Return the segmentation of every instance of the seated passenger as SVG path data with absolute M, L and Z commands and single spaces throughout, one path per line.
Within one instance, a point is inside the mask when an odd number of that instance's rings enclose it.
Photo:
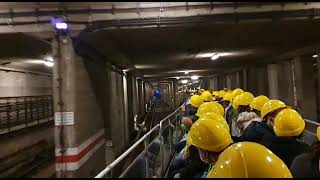
M 202 118 L 197 120 L 191 128 L 187 140 L 187 144 L 189 144 L 196 147 L 201 160 L 205 163 L 210 166 L 214 165 L 220 153 L 230 145 L 231 145 L 232 141 L 230 134 L 226 128 L 218 121 L 207 118 Z M 211 167 L 204 169 L 203 168 L 201 172 L 207 172 Z M 179 176 L 182 177 L 184 176 Z M 200 168 L 199 171 L 200 172 Z
M 198 95 L 195 95 L 191 96 L 191 97 L 188 102 L 189 104 L 186 105 L 186 112 L 185 116 L 189 117 L 193 122 L 197 120 L 199 118 L 195 115 L 197 111 L 200 106 L 200 105 L 204 103 L 203 99 Z
M 282 110 L 282 109 L 287 107 L 284 103 L 278 100 L 270 100 L 262 106 L 261 111 L 261 116 L 262 120 L 261 122 L 257 121 L 252 121 L 243 132 L 241 136 L 237 138 L 233 137 L 234 142 L 248 141 L 255 142 L 260 142 L 262 138 L 265 134 L 273 134 L 273 128 L 268 126 L 267 121 L 267 119 L 272 118 L 274 118 L 277 113 Z
M 260 143 L 265 146 L 284 161 L 287 166 L 290 167 L 295 157 L 307 151 L 308 145 L 298 140 L 301 137 L 305 127 L 305 123 L 301 116 L 300 116 L 298 112 L 290 108 L 282 109 L 274 118 L 269 118 L 267 122 L 269 127 L 274 129 L 274 133 L 270 134 L 265 134 L 261 140 Z
M 236 123 L 240 121 L 237 119 L 246 119 L 250 118 L 246 115 L 251 111 L 251 109 L 249 105 L 253 101 L 254 97 L 251 93 L 247 92 L 244 92 L 239 95 L 235 97 L 232 103 L 233 108 L 238 112 L 238 117 L 234 120 L 231 123 L 231 135 L 237 137 L 239 137 L 242 133 L 240 129 Z
M 183 117 L 181 121 L 181 126 L 183 133 L 184 131 L 184 134 L 183 138 L 175 145 L 175 149 L 178 153 L 179 152 L 184 148 L 186 144 L 186 140 L 188 135 L 188 131 L 189 131 L 192 125 L 193 124 L 191 119 L 187 117 Z
M 265 147 L 259 144 L 251 142 L 241 142 L 232 145 L 223 151 L 220 155 L 217 161 L 214 166 L 210 171 L 207 178 L 293 178 L 288 168 L 281 159 Z
M 294 178 L 319 178 L 320 176 L 319 166 L 320 152 L 320 127 L 318 127 L 317 130 L 317 135 L 318 141 L 314 143 L 310 146 L 309 151 L 308 153 L 304 153 L 300 155 L 297 156 L 292 163 L 290 170 Z
M 229 126 L 230 128 L 231 126 L 231 120 L 235 118 L 237 116 L 237 112 L 233 109 L 232 102 L 235 96 L 232 92 L 227 92 L 223 97 L 222 102 L 221 100 L 221 105 L 224 107 L 225 111 L 224 117 L 226 120 Z

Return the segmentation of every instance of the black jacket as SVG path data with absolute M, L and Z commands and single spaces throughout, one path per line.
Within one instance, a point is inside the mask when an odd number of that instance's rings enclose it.
M 303 153 L 307 152 L 308 148 L 308 145 L 297 140 L 296 138 L 292 137 L 278 137 L 274 134 L 266 134 L 261 140 L 260 144 L 264 145 L 266 147 L 270 150 L 276 155 L 286 164 L 289 169 L 295 157 Z
M 195 146 L 190 146 L 189 149 L 189 155 L 187 159 L 186 160 L 185 166 L 181 169 L 179 171 L 181 179 L 182 178 L 193 178 L 193 177 L 201 172 L 204 172 L 208 167 L 209 169 L 209 165 L 205 163 L 201 160 L 199 155 L 198 150 Z
M 261 141 L 262 137 L 266 134 L 272 134 L 273 132 L 274 131 L 270 128 L 269 127 L 265 121 L 260 122 L 254 121 L 252 122 L 251 122 L 240 137 L 232 137 L 234 142 L 242 142 L 244 141 L 257 142 L 257 143 Z

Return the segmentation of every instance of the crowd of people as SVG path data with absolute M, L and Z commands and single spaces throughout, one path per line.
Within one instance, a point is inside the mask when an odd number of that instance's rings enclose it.
M 320 141 L 314 143 L 310 146 L 302 141 L 302 137 L 305 129 L 305 121 L 297 111 L 280 100 L 272 99 L 262 95 L 256 97 L 251 93 L 238 88 L 233 90 L 224 89 L 219 91 L 202 90 L 184 92 L 185 98 L 185 113 L 181 120 L 181 127 L 184 133 L 183 138 L 176 144 L 175 148 L 178 153 L 169 169 L 168 177 L 177 178 L 254 178 L 300 178 L 304 177 L 309 178 L 313 178 L 320 177 Z M 320 128 L 318 128 L 317 135 L 319 141 L 320 139 Z

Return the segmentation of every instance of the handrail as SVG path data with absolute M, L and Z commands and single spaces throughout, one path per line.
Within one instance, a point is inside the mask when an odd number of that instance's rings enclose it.
M 305 121 L 311 124 L 315 125 L 320 126 L 320 123 L 310 120 L 306 119 L 304 119 Z
M 110 172 L 114 166 L 115 166 L 119 163 L 126 157 L 139 145 L 152 133 L 157 129 L 160 128 L 161 130 L 163 122 L 167 120 L 169 118 L 174 115 L 182 108 L 184 104 L 183 104 L 172 113 L 168 115 L 168 116 L 161 120 L 159 124 L 158 124 L 154 127 L 147 133 L 135 143 L 127 150 L 115 160 L 110 164 L 94 178 L 103 178 L 106 174 Z

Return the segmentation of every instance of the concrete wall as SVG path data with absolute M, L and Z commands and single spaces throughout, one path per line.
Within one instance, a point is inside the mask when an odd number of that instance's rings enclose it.
M 9 72 L 1 71 L 0 69 L 0 97 L 4 97 L 25 96 L 46 95 L 51 95 L 52 93 L 52 77 L 50 77 L 43 75 L 38 75 L 26 73 L 13 72 Z

